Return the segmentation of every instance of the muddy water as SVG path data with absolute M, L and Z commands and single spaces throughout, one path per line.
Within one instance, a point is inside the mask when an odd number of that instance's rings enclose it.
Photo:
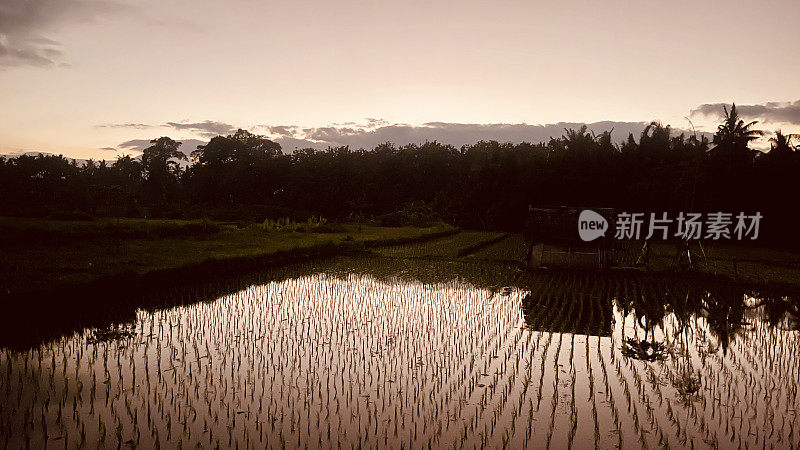
M 800 365 L 796 298 L 680 279 L 566 274 L 530 275 L 509 267 L 479 263 L 411 263 L 377 258 L 368 260 L 341 260 L 295 271 L 230 292 L 206 302 L 189 297 L 173 307 L 139 309 L 130 321 L 103 329 L 85 328 L 25 349 L 0 349 L 0 444 L 11 447 L 139 446 L 202 447 L 432 447 L 463 448 L 511 446 L 515 448 L 714 446 L 792 447 L 800 444 L 800 422 L 796 410 Z

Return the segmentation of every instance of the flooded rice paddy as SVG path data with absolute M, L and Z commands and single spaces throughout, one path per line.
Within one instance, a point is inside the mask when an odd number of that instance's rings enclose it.
M 278 269 L 258 279 L 180 289 L 162 294 L 161 306 L 140 307 L 119 323 L 73 330 L 26 347 L 0 348 L 0 445 L 11 447 L 265 447 L 518 448 L 767 447 L 787 448 L 800 446 L 797 387 L 800 382 L 798 298 L 683 277 L 634 274 L 529 273 L 507 264 L 472 261 L 420 261 L 365 256 Z

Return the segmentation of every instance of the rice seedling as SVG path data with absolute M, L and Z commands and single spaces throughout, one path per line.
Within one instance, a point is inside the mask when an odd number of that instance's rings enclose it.
M 420 257 L 345 257 L 282 268 L 239 281 L 211 281 L 145 297 L 132 320 L 87 328 L 26 348 L 0 348 L 0 447 L 160 446 L 225 447 L 360 447 L 423 448 L 527 447 L 693 446 L 789 447 L 798 445 L 797 385 L 800 380 L 800 337 L 774 302 L 786 302 L 787 296 L 767 297 L 714 282 L 636 275 L 521 272 L 495 262 L 514 239 L 513 235 L 462 258 L 430 261 Z M 454 237 L 437 244 L 453 253 L 488 236 Z M 409 256 L 431 254 L 422 246 Z

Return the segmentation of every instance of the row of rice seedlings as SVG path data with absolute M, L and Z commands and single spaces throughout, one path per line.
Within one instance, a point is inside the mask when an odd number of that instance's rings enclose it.
M 738 348 L 734 345 L 729 348 L 727 362 L 714 358 L 712 362 L 726 366 L 721 379 L 719 371 L 716 372 L 716 382 L 709 387 L 712 391 L 711 415 L 713 419 L 717 404 L 713 399 L 718 399 L 722 402 L 729 402 L 730 385 L 736 386 L 732 393 L 733 400 L 742 405 L 739 417 L 739 427 L 742 431 L 739 435 L 739 439 L 744 435 L 749 435 L 751 429 L 760 429 L 761 427 L 757 425 L 759 404 L 761 402 L 768 404 L 771 410 L 778 413 L 783 426 L 785 415 L 784 411 L 788 410 L 789 402 L 784 408 L 780 405 L 788 396 L 789 390 L 787 386 L 778 385 L 774 383 L 775 378 L 772 373 L 761 374 L 751 365 L 746 362 L 748 358 L 743 355 L 749 353 L 746 347 Z M 731 383 L 723 392 L 727 395 L 724 401 L 719 388 L 720 383 L 726 384 Z M 759 430 L 752 433 L 758 438 Z M 742 429 L 747 419 L 747 429 Z M 737 419 L 734 414 L 733 420 Z M 744 354 L 739 352 L 744 350 Z
M 549 296 L 529 294 L 523 303 L 524 311 L 532 311 L 532 315 L 526 312 L 528 324 L 522 328 L 529 330 L 528 335 L 529 348 L 525 353 L 525 367 L 516 417 L 525 419 L 524 427 L 525 433 L 520 434 L 518 445 L 526 448 L 531 444 L 535 429 L 535 414 L 541 400 L 542 386 L 544 375 L 544 366 L 549 346 L 552 339 L 552 334 L 535 331 L 561 311 L 559 308 L 555 308 Z M 538 366 L 533 363 L 538 360 L 541 364 L 538 378 L 535 372 Z M 537 402 L 534 406 L 534 392 L 536 392 Z M 534 388 L 534 382 L 539 379 Z
M 539 379 L 536 390 L 536 403 L 535 410 L 538 411 L 541 405 L 542 393 L 544 383 L 546 359 L 550 345 L 553 338 L 553 333 L 545 333 L 546 338 L 542 344 L 537 339 L 537 347 L 541 348 L 539 359 L 540 363 L 539 374 Z M 548 300 L 547 307 L 538 307 L 537 314 L 532 323 L 532 328 L 536 329 L 540 325 L 547 321 L 554 320 L 563 313 L 563 309 L 557 307 L 550 302 L 551 297 L 544 295 L 539 295 L 538 298 Z M 532 426 L 533 416 L 531 413 L 529 424 Z
M 628 411 L 633 417 L 633 425 L 639 432 L 637 437 L 643 445 L 658 445 L 665 446 L 669 445 L 669 438 L 657 409 L 663 406 L 663 396 L 660 389 L 660 385 L 652 368 L 645 362 L 627 358 L 620 354 L 615 359 L 614 365 L 619 379 L 624 388 L 624 394 Z M 621 317 L 622 324 L 615 333 L 624 334 L 624 328 L 628 322 Z M 631 391 L 628 379 L 632 380 L 635 391 Z M 652 339 L 658 339 L 655 331 L 651 331 Z M 650 437 L 650 442 L 645 444 L 646 437 Z M 676 424 L 679 431 L 681 424 Z M 633 321 L 634 326 L 637 321 Z
M 578 409 L 576 405 L 576 383 L 575 352 L 575 336 L 577 332 L 577 325 L 580 321 L 583 311 L 583 299 L 581 294 L 577 294 L 577 299 L 573 302 L 579 304 L 577 315 L 578 320 L 573 322 L 572 331 L 570 334 L 569 361 L 570 390 L 569 401 L 570 414 L 569 418 L 570 422 L 567 447 L 571 449 L 573 445 L 578 426 Z
M 595 300 L 589 300 L 587 296 L 579 295 L 573 297 L 571 295 L 570 299 L 571 309 L 567 310 L 564 299 L 557 301 L 564 306 L 559 310 L 567 314 L 561 314 L 556 321 L 551 319 L 551 322 L 555 322 L 557 324 L 561 324 L 551 328 L 558 328 L 559 326 L 563 329 L 570 325 L 563 325 L 567 323 L 571 324 L 572 332 L 572 336 L 575 336 L 575 326 L 582 321 L 582 316 L 586 310 L 584 303 L 590 304 L 589 312 L 589 316 L 593 317 L 595 310 L 598 310 L 594 306 Z M 570 424 L 569 428 L 577 431 L 577 426 L 580 421 L 577 418 L 581 413 L 577 407 L 575 401 L 577 397 L 572 391 L 577 387 L 578 383 L 575 381 L 577 376 L 575 369 L 574 364 L 568 364 L 571 366 L 570 371 L 570 380 L 572 383 L 565 384 L 565 387 L 569 387 L 569 391 L 573 395 L 569 396 L 570 414 L 564 418 L 568 419 Z M 546 370 L 545 364 L 546 358 L 542 358 L 542 366 L 540 386 L 540 392 L 541 394 L 541 389 L 544 385 L 543 381 Z M 574 337 L 570 338 L 573 345 L 570 350 L 570 356 L 568 359 L 567 364 L 574 360 Z M 562 285 L 556 282 L 557 286 L 548 286 L 548 288 L 553 289 L 559 289 L 551 292 L 563 292 Z M 556 355 L 560 361 L 566 353 L 559 351 Z M 574 431 L 570 434 L 573 439 L 578 433 Z M 554 371 L 557 370 L 558 362 L 554 362 Z M 554 386 L 554 390 L 558 390 L 558 385 L 557 382 Z M 579 305 L 574 304 L 580 301 Z M 590 323 L 592 323 L 593 319 L 590 319 Z M 552 414 L 548 418 L 552 419 Z M 533 324 L 537 323 L 534 319 Z M 544 292 L 547 288 L 542 289 Z M 539 399 L 541 399 L 541 395 L 540 393 Z M 575 319 L 577 315 L 578 320 Z M 551 408 L 553 403 L 551 402 Z M 596 429 L 598 427 L 592 427 Z M 599 435 L 599 429 L 597 433 Z
M 161 359 L 159 359 L 158 362 L 159 364 L 161 361 Z M 169 333 L 172 334 L 172 332 L 170 329 Z M 223 357 L 223 364 L 225 364 L 224 359 Z M 163 328 L 161 331 L 163 332 Z M 180 350 L 184 350 L 186 349 L 182 349 Z M 158 370 L 161 371 L 161 369 Z M 156 433 L 158 433 L 157 431 Z M 174 339 L 174 336 L 173 337 Z
M 742 364 L 743 357 L 736 351 L 736 345 L 731 347 L 731 352 L 726 356 L 718 352 L 709 352 L 705 349 L 709 345 L 702 318 L 694 322 L 701 325 L 695 333 L 697 344 L 693 344 L 692 348 L 684 350 L 693 355 L 700 363 L 700 370 L 713 370 L 711 379 L 720 380 L 715 383 L 705 383 L 702 391 L 712 390 L 711 395 L 705 394 L 699 395 L 697 402 L 686 405 L 687 420 L 691 419 L 699 432 L 701 437 L 705 436 L 707 442 L 714 442 L 719 433 L 711 430 L 703 415 L 699 413 L 708 405 L 711 409 L 711 414 L 713 418 L 717 404 L 739 404 L 738 431 L 735 414 L 730 420 L 718 418 L 718 426 L 723 428 L 731 441 L 745 445 L 742 436 L 747 435 L 750 427 L 742 426 L 749 407 L 744 403 L 751 404 L 755 401 L 753 392 L 760 389 L 758 380 L 765 379 L 764 377 L 756 377 L 749 373 L 750 385 L 745 376 L 736 376 L 735 372 L 748 372 L 749 368 Z M 781 401 L 789 395 L 781 395 L 777 401 L 773 401 L 768 405 L 759 405 L 758 410 L 772 410 L 775 421 L 781 420 L 781 424 L 775 426 L 778 435 L 784 432 L 791 432 L 794 420 L 782 420 L 786 416 L 780 411 L 786 411 Z M 781 382 L 777 385 L 786 384 L 787 377 L 781 377 Z M 749 341 L 743 338 L 738 341 L 740 346 Z M 673 330 L 680 332 L 676 323 L 672 322 Z M 721 389 L 721 395 L 715 394 L 714 389 Z M 676 379 L 678 374 L 667 374 Z M 720 400 L 706 402 L 708 398 Z M 670 417 L 673 413 L 670 405 L 669 412 Z M 665 329 L 665 335 L 671 334 Z M 655 384 L 655 390 L 660 390 Z
M 629 438 L 639 440 L 640 445 L 651 446 L 655 444 L 652 439 L 661 440 L 663 433 L 660 426 L 651 413 L 652 408 L 649 396 L 645 393 L 637 377 L 636 368 L 628 358 L 624 358 L 621 354 L 617 354 L 616 346 L 612 344 L 609 348 L 610 363 L 614 368 L 617 383 L 608 382 L 607 370 L 605 370 L 605 358 L 602 357 L 602 353 L 598 352 L 599 357 L 604 373 L 606 389 L 609 393 L 615 412 L 614 422 L 620 432 L 633 430 Z M 615 398 L 624 398 L 625 410 L 626 414 L 620 414 Z M 622 322 L 612 335 L 623 334 L 624 321 L 617 321 Z M 634 380 L 635 392 L 632 391 L 626 374 Z M 650 437 L 651 442 L 647 442 L 646 437 Z M 613 395 L 616 390 L 617 396 Z
M 747 355 L 743 355 L 752 366 L 759 366 L 759 370 L 769 374 L 772 381 L 779 387 L 794 392 L 792 399 L 796 399 L 796 383 L 791 382 L 800 376 L 800 364 L 798 364 L 798 333 L 788 333 L 775 327 L 768 326 L 764 321 L 758 321 L 754 330 L 748 337 L 752 337 L 754 341 L 744 349 L 745 345 L 749 343 L 743 339 L 735 341 L 732 347 L 732 352 L 741 347 Z
M 705 397 L 692 393 L 692 389 L 702 390 L 702 386 L 698 384 L 700 380 L 696 374 L 701 373 L 693 368 L 692 360 L 697 359 L 700 363 L 702 369 L 704 363 L 702 355 L 697 355 L 688 342 L 673 347 L 680 350 L 680 353 L 673 353 L 674 364 L 670 364 L 666 361 L 659 362 L 665 378 L 670 381 L 671 386 L 678 386 L 674 397 L 676 406 L 682 406 L 685 410 L 686 416 L 683 425 L 678 420 L 678 413 L 673 408 L 673 403 L 669 397 L 666 399 L 667 407 L 666 415 L 677 429 L 677 436 L 681 441 L 685 441 L 691 428 L 692 435 L 706 442 L 713 442 L 714 436 L 710 434 L 702 416 L 698 417 L 696 406 L 692 401 L 697 398 L 703 399 Z M 681 327 L 677 325 L 677 321 L 673 319 L 666 322 L 664 330 L 665 338 L 671 333 L 677 335 L 681 333 Z M 660 391 L 660 384 L 652 383 L 658 390 L 660 397 L 665 397 Z M 691 336 L 697 336 L 693 332 Z M 689 334 L 683 334 L 684 338 Z M 691 387 L 694 383 L 697 387 Z M 692 423 L 688 423 L 691 418 Z
M 587 400 L 591 401 L 593 434 L 593 445 L 596 450 L 599 449 L 601 444 L 600 425 L 598 417 L 597 404 L 595 393 L 595 376 L 590 356 L 590 340 L 591 336 L 587 334 L 584 349 L 585 350 L 584 359 L 585 369 L 588 375 L 588 395 Z M 595 308 L 591 308 L 589 311 L 589 322 L 593 323 Z
M 560 383 L 561 377 L 561 372 L 560 368 L 564 364 L 559 364 L 562 360 L 561 356 L 562 352 L 562 348 L 565 338 L 569 338 L 563 333 L 558 333 L 557 337 L 558 339 L 552 366 L 553 376 L 553 393 L 551 399 L 551 403 L 549 427 L 547 433 L 547 445 L 550 446 L 556 422 L 556 418 L 560 416 L 556 412 L 560 402 L 559 388 L 565 388 L 567 383 L 562 387 Z M 555 328 L 560 330 L 569 327 L 568 323 L 573 316 L 576 303 L 574 297 L 570 296 L 561 297 L 569 306 L 563 305 L 561 307 L 566 310 L 566 314 L 562 314 Z M 569 427 L 559 427 L 559 429 L 569 430 Z
M 711 360 L 717 368 L 711 384 L 711 419 L 716 417 L 719 425 L 724 424 L 726 434 L 731 441 L 740 441 L 748 436 L 754 436 L 755 443 L 766 442 L 761 435 L 762 430 L 769 430 L 769 437 L 780 441 L 793 439 L 786 435 L 792 432 L 794 421 L 793 403 L 787 401 L 791 395 L 791 377 L 771 371 L 766 361 L 761 365 L 750 353 L 760 353 L 759 344 L 775 346 L 782 341 L 781 334 L 773 334 L 771 329 L 766 330 L 762 329 L 758 336 L 771 338 L 773 342 L 757 342 L 761 339 L 746 339 L 751 333 L 745 334 L 738 345 L 732 345 L 725 359 L 718 353 L 710 356 Z M 738 411 L 732 411 L 732 417 L 728 417 L 729 408 L 727 406 L 732 403 L 743 405 Z M 788 428 L 786 420 L 790 416 Z M 736 423 L 738 412 L 738 426 Z
M 661 427 L 659 438 L 659 444 L 668 447 L 670 443 L 669 437 L 670 435 L 666 428 L 671 428 L 675 433 L 675 437 L 677 441 L 685 441 L 684 437 L 687 433 L 687 429 L 686 424 L 682 424 L 679 417 L 672 409 L 671 394 L 663 391 L 662 386 L 668 386 L 665 380 L 671 380 L 674 386 L 674 381 L 680 376 L 673 371 L 669 359 L 660 359 L 655 361 L 646 367 L 647 373 L 648 388 L 653 394 L 657 398 L 658 404 L 653 406 L 652 411 L 667 422 L 666 426 Z M 672 321 L 666 320 L 664 326 L 664 334 L 658 333 L 654 330 L 653 334 L 655 339 L 663 339 L 668 342 L 670 334 L 667 330 Z M 694 373 L 690 370 L 685 368 L 679 369 L 677 373 Z M 676 358 L 680 358 L 680 356 L 673 353 L 671 357 Z M 658 366 L 659 373 L 656 373 L 654 366 Z M 693 431 L 693 436 L 697 433 Z M 671 348 L 669 344 L 667 348 Z
M 718 419 L 717 425 L 721 425 L 723 420 L 728 421 L 720 413 L 720 406 L 728 403 L 719 397 L 719 387 L 723 386 L 723 390 L 730 394 L 732 386 L 736 386 L 740 383 L 735 373 L 730 370 L 730 365 L 736 365 L 734 355 L 728 352 L 725 360 L 718 359 L 716 354 L 721 352 L 710 352 L 708 349 L 710 345 L 708 337 L 707 328 L 704 319 L 701 318 L 695 322 L 695 344 L 689 346 L 688 351 L 692 354 L 698 354 L 699 367 L 698 374 L 706 370 L 710 372 L 710 376 L 697 379 L 704 381 L 702 388 L 709 393 L 700 397 L 702 409 L 699 414 L 699 420 L 701 428 L 709 429 L 708 419 Z M 679 393 L 686 390 L 686 384 L 691 379 L 683 379 L 677 385 Z M 698 421 L 694 401 L 689 411 L 694 419 Z M 740 405 L 740 412 L 744 413 L 749 406 L 736 400 Z M 711 439 L 716 440 L 719 433 L 715 430 Z M 685 372 L 693 373 L 690 366 Z M 724 380 L 723 385 L 719 384 L 719 380 Z M 697 393 L 692 397 L 698 397 Z M 686 400 L 684 404 L 690 404 Z
M 765 345 L 791 347 L 798 339 L 753 317 L 754 329 L 738 334 L 727 354 L 708 350 L 716 335 L 702 316 L 691 320 L 692 334 L 669 314 L 655 322 L 631 308 L 608 318 L 614 325 L 610 337 L 584 338 L 577 333 L 596 326 L 596 318 L 608 314 L 601 300 L 611 289 L 650 299 L 661 287 L 641 286 L 641 280 L 616 282 L 571 274 L 538 279 L 521 312 L 522 292 L 516 290 L 486 291 L 456 281 L 430 285 L 398 280 L 380 281 L 367 276 L 309 276 L 255 286 L 213 302 L 162 310 L 140 311 L 133 326 L 117 340 L 102 340 L 108 332 L 75 334 L 24 352 L 0 350 L 0 444 L 13 447 L 55 445 L 153 446 L 162 445 L 348 447 L 355 445 L 405 447 L 541 446 L 544 440 L 559 448 L 594 441 L 596 447 L 608 446 L 613 438 L 617 445 L 755 445 L 791 445 L 797 441 L 791 386 L 796 385 L 796 351 L 762 350 Z M 679 345 L 686 355 L 649 363 L 628 359 L 619 351 L 627 336 L 641 336 Z M 677 378 L 690 369 L 702 382 L 697 399 L 687 403 L 678 400 L 675 388 L 658 381 Z M 543 396 L 552 398 L 550 407 L 539 408 Z M 738 405 L 754 401 L 754 411 Z

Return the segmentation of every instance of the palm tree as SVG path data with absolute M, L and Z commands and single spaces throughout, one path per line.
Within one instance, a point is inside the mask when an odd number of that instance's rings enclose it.
M 796 149 L 791 144 L 792 138 L 796 136 L 795 134 L 784 135 L 781 130 L 777 130 L 774 138 L 770 138 L 770 148 L 771 146 L 770 154 L 773 155 L 782 154 L 786 154 L 790 153 Z
M 725 118 L 719 126 L 713 140 L 714 148 L 709 152 L 713 159 L 717 161 L 718 167 L 724 168 L 724 173 L 730 176 L 734 173 L 739 173 L 751 166 L 756 158 L 762 153 L 757 150 L 752 150 L 748 147 L 749 143 L 763 134 L 760 130 L 753 129 L 756 121 L 746 123 L 741 119 L 734 102 L 730 110 L 724 108 Z
M 742 293 L 726 287 L 718 289 L 709 290 L 702 300 L 701 311 L 707 322 L 712 336 L 716 337 L 723 350 L 723 355 L 727 355 L 727 350 L 736 337 L 742 334 L 748 329 L 752 329 L 753 325 L 745 317 L 746 311 L 753 308 L 746 304 Z
M 595 137 L 587 131 L 587 126 L 583 125 L 579 130 L 569 129 L 565 128 L 566 135 L 562 135 L 562 139 L 565 143 L 566 149 L 573 152 L 588 151 L 592 149 L 596 143 Z
M 727 107 L 723 107 L 725 112 L 725 118 L 722 124 L 719 125 L 715 136 L 713 142 L 717 147 L 727 147 L 733 149 L 746 149 L 749 143 L 762 135 L 762 131 L 751 128 L 758 122 L 752 121 L 746 124 L 739 115 L 734 102 L 729 112 Z

